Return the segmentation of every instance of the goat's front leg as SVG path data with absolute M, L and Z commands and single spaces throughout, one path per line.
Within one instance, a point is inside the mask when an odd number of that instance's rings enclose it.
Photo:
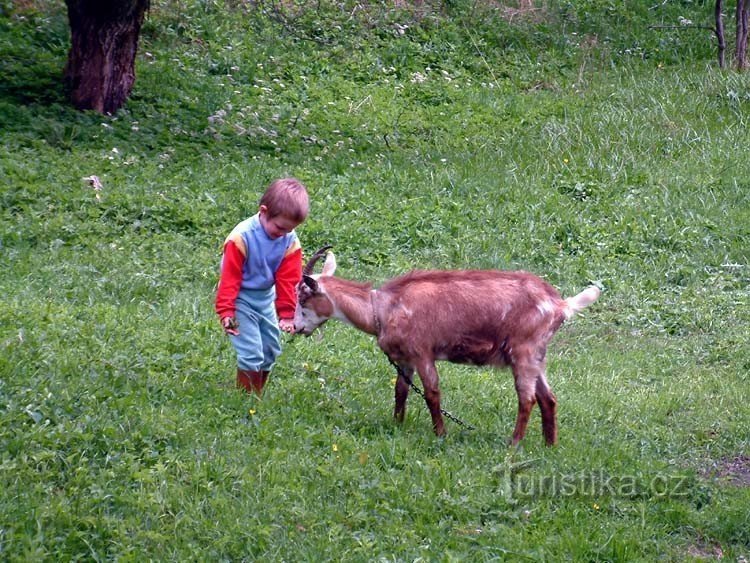
M 421 360 L 416 367 L 422 382 L 426 402 L 432 418 L 434 431 L 437 436 L 442 436 L 446 433 L 440 407 L 440 400 L 439 379 L 437 370 L 434 361 L 430 360 Z
M 411 366 L 399 366 L 398 374 L 395 385 L 395 399 L 394 418 L 398 423 L 402 423 L 404 421 L 406 409 L 406 403 L 410 389 L 409 382 L 412 381 L 414 370 Z

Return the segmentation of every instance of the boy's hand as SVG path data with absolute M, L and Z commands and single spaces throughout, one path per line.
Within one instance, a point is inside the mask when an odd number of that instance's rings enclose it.
M 295 334 L 293 319 L 280 319 L 279 322 L 279 327 L 281 330 L 290 334 Z
M 235 317 L 224 317 L 221 321 L 222 326 L 224 330 L 227 335 L 239 335 L 239 325 Z

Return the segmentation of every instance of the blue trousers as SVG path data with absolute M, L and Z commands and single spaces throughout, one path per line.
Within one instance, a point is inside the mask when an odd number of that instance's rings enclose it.
M 238 368 L 243 370 L 270 371 L 281 351 L 280 340 L 280 330 L 278 326 L 278 320 L 275 309 L 275 290 L 273 287 L 266 290 L 241 290 L 236 301 L 236 318 L 239 324 L 239 335 L 229 337 L 237 355 Z

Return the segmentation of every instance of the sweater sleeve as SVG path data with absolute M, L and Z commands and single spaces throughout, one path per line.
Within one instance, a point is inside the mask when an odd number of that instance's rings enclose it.
M 232 240 L 225 243 L 220 275 L 215 304 L 215 309 L 220 318 L 231 317 L 235 317 L 235 304 L 242 282 L 243 268 L 245 257 L 239 248 Z
M 293 318 L 296 305 L 296 287 L 301 279 L 302 265 L 302 249 L 298 247 L 284 257 L 275 275 L 276 295 L 275 305 L 279 319 L 289 319 Z

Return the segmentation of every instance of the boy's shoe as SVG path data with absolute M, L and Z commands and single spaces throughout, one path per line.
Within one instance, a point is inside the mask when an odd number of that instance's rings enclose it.
M 243 389 L 249 393 L 255 393 L 258 397 L 262 396 L 263 389 L 268 379 L 269 372 L 267 371 L 243 370 L 239 369 L 237 371 L 237 389 Z

